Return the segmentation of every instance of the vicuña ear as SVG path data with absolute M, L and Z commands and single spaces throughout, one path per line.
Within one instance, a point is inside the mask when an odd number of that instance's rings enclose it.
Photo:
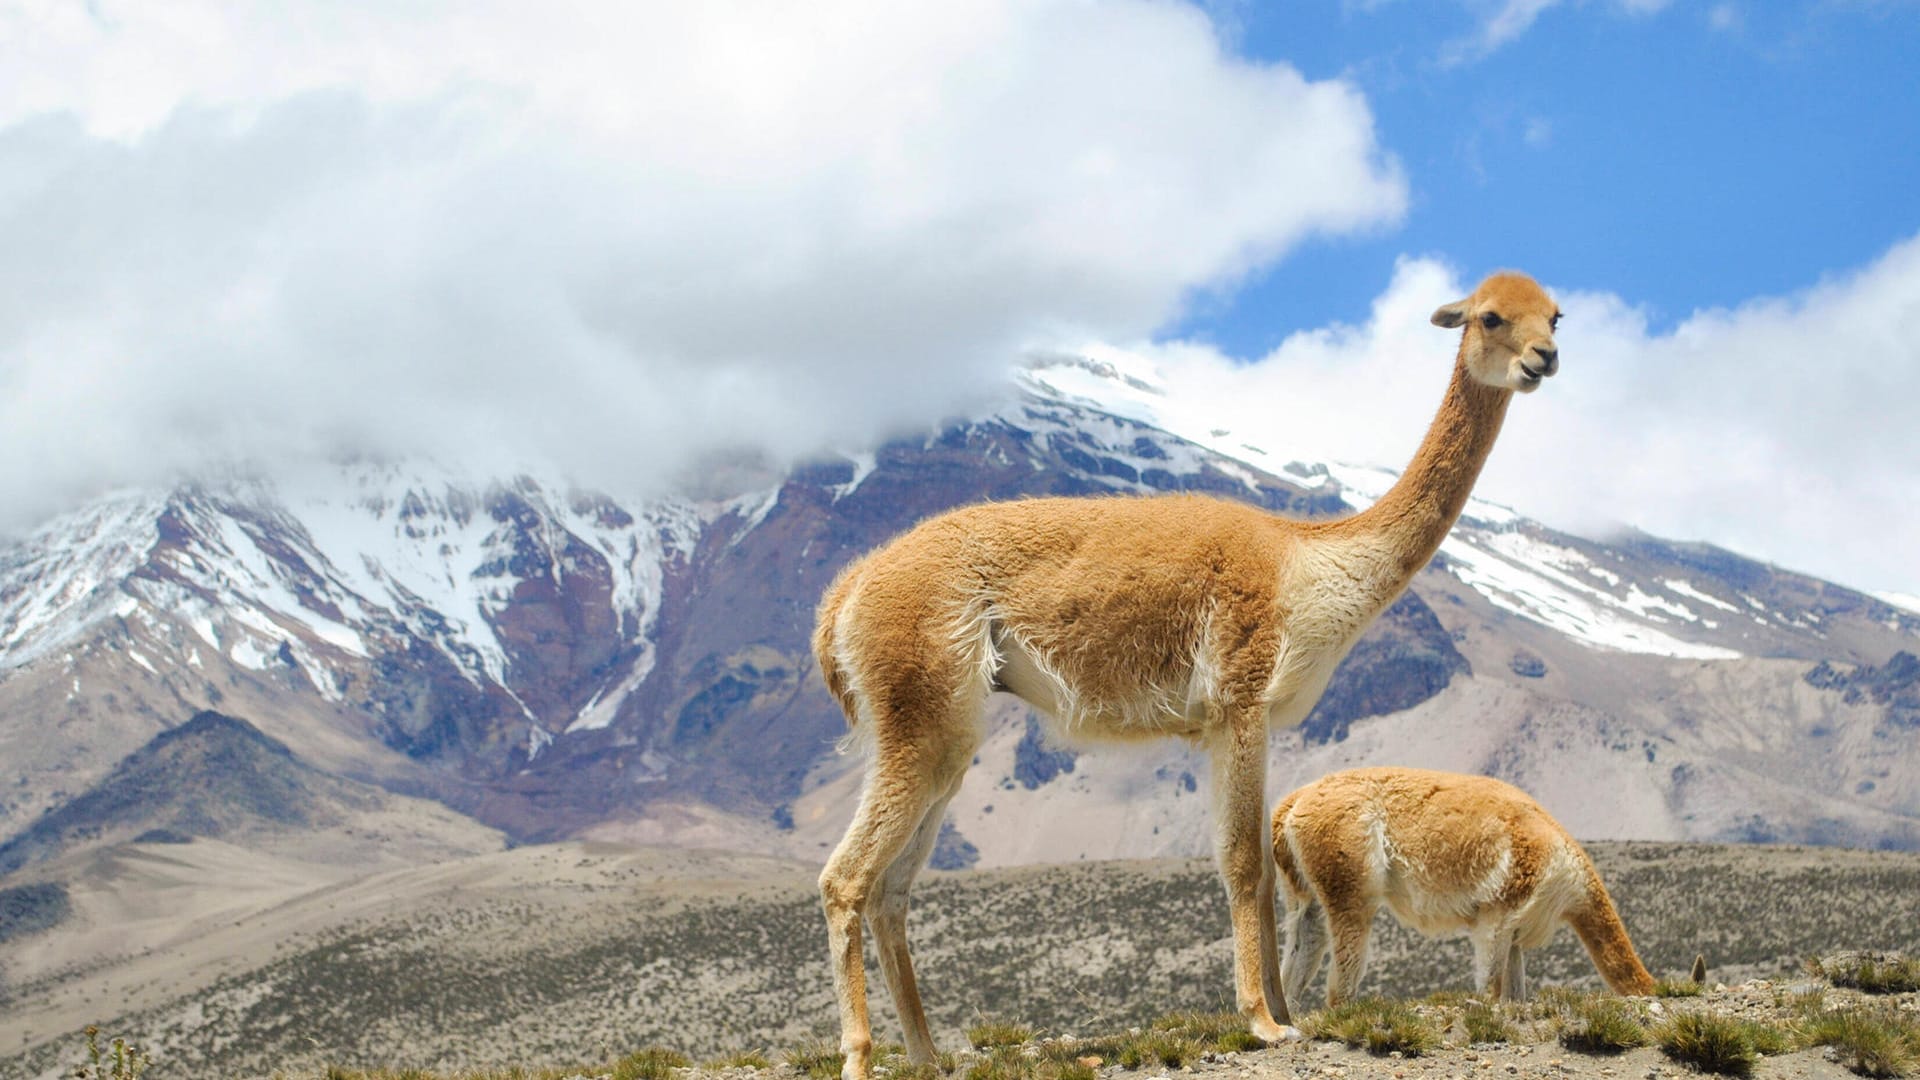
M 1434 325 L 1444 328 L 1453 329 L 1464 325 L 1467 319 L 1468 300 L 1464 299 L 1440 307 L 1432 315 L 1431 320 Z

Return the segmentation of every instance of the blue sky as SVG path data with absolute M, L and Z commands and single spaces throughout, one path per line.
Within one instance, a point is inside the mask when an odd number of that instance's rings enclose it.
M 1920 98 L 1911 89 L 1920 7 L 1911 1 L 1341 0 L 1279 4 L 1161 0 L 709 0 L 393 3 L 383 0 L 0 0 L 0 501 L 0 532 L 19 533 L 110 489 L 172 483 L 210 471 L 302 469 L 350 455 L 433 456 L 474 471 L 555 470 L 627 498 L 678 490 L 717 456 L 780 463 L 860 448 L 990 406 L 1027 350 L 1096 347 L 1134 352 L 1195 387 L 1247 439 L 1298 457 L 1400 466 L 1432 416 L 1454 345 L 1426 316 L 1498 266 L 1529 270 L 1559 293 L 1563 373 L 1514 408 L 1477 493 L 1589 536 L 1624 525 L 1724 546 L 1861 587 L 1920 595 L 1920 220 Z
M 1703 309 L 1796 291 L 1866 263 L 1920 227 L 1920 111 L 1914 64 L 1920 56 L 1920 5 L 1908 3 L 1670 3 L 1649 12 L 1610 2 L 1551 4 L 1511 40 L 1485 47 L 1485 29 L 1507 4 L 1403 3 L 1227 3 L 1213 9 L 1232 47 L 1248 57 L 1289 62 L 1311 78 L 1344 78 L 1365 92 L 1383 145 L 1404 167 L 1412 200 L 1398 225 L 1313 241 L 1240 286 L 1201 295 L 1171 335 L 1210 339 L 1235 356 L 1263 355 L 1290 332 L 1334 318 L 1360 320 L 1399 253 L 1438 254 L 1472 275 L 1514 264 L 1560 286 L 1611 290 L 1644 306 L 1657 328 Z

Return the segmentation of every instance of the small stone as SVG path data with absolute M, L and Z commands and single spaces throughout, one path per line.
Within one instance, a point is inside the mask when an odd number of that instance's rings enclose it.
M 1548 1067 L 1557 1069 L 1562 1067 L 1562 1060 L 1556 1057 L 1548 1060 Z
M 1517 1074 L 1519 1071 L 1519 1065 L 1512 1063 L 1508 1063 L 1505 1067 L 1505 1071 L 1511 1074 Z
M 1401 1051 L 1395 1050 L 1389 1052 L 1388 1057 L 1395 1060 L 1403 1059 L 1404 1055 Z

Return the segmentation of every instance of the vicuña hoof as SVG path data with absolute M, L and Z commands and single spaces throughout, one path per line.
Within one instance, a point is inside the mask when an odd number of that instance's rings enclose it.
M 1250 1025 L 1252 1034 L 1270 1045 L 1298 1041 L 1304 1038 L 1304 1034 L 1297 1028 L 1290 1025 L 1281 1024 L 1267 1018 L 1254 1018 Z

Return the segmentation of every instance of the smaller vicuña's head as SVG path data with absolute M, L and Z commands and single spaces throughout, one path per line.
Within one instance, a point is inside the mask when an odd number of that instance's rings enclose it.
M 1446 328 L 1464 328 L 1461 355 L 1470 375 L 1485 385 L 1529 394 L 1558 370 L 1559 362 L 1554 336 L 1560 317 L 1559 307 L 1543 288 L 1526 275 L 1514 272 L 1493 273 L 1467 298 L 1440 307 L 1432 316 L 1433 324 Z

